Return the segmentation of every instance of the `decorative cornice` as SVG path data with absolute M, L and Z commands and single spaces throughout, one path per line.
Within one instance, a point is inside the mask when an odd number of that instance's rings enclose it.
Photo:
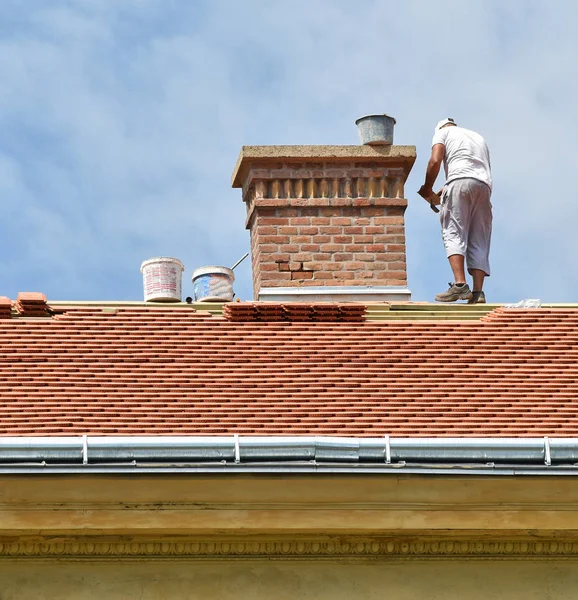
M 293 558 L 394 558 L 441 558 L 448 557 L 489 558 L 493 557 L 510 558 L 548 557 L 557 558 L 578 558 L 578 540 L 516 540 L 434 539 L 404 540 L 377 538 L 357 538 L 314 539 L 276 538 L 239 540 L 235 539 L 160 538 L 106 539 L 74 538 L 28 539 L 0 540 L 0 558 L 73 558 L 77 559 L 118 558 Z
M 329 164 L 337 165 L 345 163 L 370 163 L 374 165 L 400 166 L 409 172 L 416 159 L 416 146 L 379 146 L 357 145 L 335 146 L 318 146 L 243 146 L 234 169 L 232 177 L 232 187 L 241 187 L 248 171 L 253 168 L 276 168 L 280 164 L 285 166 L 297 164 L 308 165 Z
M 402 199 L 404 195 L 404 188 L 405 174 L 397 169 L 384 169 L 380 170 L 359 170 L 360 174 L 354 177 L 350 176 L 346 171 L 342 171 L 340 176 L 335 176 L 336 170 L 328 170 L 326 175 L 322 169 L 314 176 L 308 174 L 297 177 L 294 175 L 300 171 L 281 171 L 285 177 L 252 178 L 245 187 L 243 197 L 246 202 L 256 199 L 290 199 L 301 200 L 338 198 L 343 199 L 374 198 L 381 198 Z

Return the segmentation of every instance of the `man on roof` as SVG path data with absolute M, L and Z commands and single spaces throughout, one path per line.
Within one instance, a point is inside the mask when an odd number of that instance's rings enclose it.
M 489 255 L 492 225 L 492 206 L 490 201 L 492 182 L 489 150 L 482 136 L 475 132 L 458 126 L 451 117 L 437 123 L 432 142 L 432 152 L 427 166 L 425 182 L 418 193 L 426 199 L 433 195 L 433 188 L 443 160 L 446 178 L 446 182 L 441 192 L 440 219 L 442 230 L 442 237 L 454 279 L 448 290 L 435 296 L 437 302 L 452 302 L 463 299 L 471 303 L 485 303 L 485 295 L 483 291 L 484 278 L 490 275 Z M 473 289 L 466 283 L 465 266 L 473 279 Z

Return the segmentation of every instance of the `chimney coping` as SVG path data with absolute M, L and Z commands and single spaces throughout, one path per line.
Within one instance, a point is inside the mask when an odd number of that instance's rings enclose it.
M 238 188 L 242 187 L 245 175 L 251 164 L 256 162 L 262 164 L 269 162 L 277 162 L 285 160 L 289 162 L 318 162 L 325 159 L 338 162 L 356 160 L 373 160 L 377 161 L 394 158 L 406 163 L 411 167 L 416 160 L 416 146 L 391 145 L 383 146 L 355 145 L 270 145 L 268 146 L 243 146 L 240 153 L 232 175 L 232 188 Z

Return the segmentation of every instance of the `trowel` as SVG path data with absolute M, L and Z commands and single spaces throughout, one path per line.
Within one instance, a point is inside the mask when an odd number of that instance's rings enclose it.
M 430 208 L 431 208 L 433 212 L 438 213 L 440 212 L 438 206 L 441 202 L 441 198 L 439 194 L 433 192 L 428 196 L 421 196 L 430 204 Z

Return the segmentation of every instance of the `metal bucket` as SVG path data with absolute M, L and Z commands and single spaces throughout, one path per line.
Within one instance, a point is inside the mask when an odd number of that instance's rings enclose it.
M 181 302 L 182 274 L 184 267 L 179 259 L 168 257 L 156 257 L 144 261 L 141 265 L 141 272 L 143 276 L 144 297 L 145 301 L 164 302 Z
M 217 266 L 207 266 L 194 270 L 192 278 L 195 300 L 199 302 L 219 302 L 232 301 L 234 296 L 233 288 L 234 274 L 233 270 L 227 267 Z
M 396 121 L 394 118 L 385 114 L 380 115 L 370 115 L 359 118 L 355 122 L 358 128 L 361 142 L 364 145 L 389 145 L 393 144 L 393 132 Z

